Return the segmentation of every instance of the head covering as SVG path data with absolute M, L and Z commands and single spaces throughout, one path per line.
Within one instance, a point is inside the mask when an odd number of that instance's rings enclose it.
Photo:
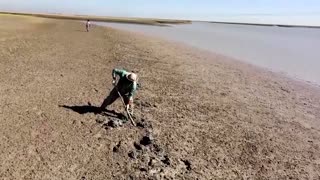
M 127 79 L 134 82 L 137 81 L 137 75 L 134 73 L 130 73 L 127 75 Z

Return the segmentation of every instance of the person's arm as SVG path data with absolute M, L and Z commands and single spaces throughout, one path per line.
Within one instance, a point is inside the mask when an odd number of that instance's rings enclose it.
M 115 80 L 117 75 L 121 77 L 127 72 L 124 70 L 117 69 L 113 69 L 112 73 L 112 77 L 114 81 Z
M 133 82 L 133 85 L 131 90 L 128 95 L 128 100 L 129 98 L 128 105 L 132 105 L 133 103 L 133 97 L 137 89 L 137 83 L 135 82 Z

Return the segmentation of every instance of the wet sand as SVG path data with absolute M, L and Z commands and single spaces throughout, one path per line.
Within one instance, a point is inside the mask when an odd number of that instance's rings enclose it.
M 166 41 L 104 27 L 95 27 L 92 32 L 86 33 L 83 24 L 72 21 L 0 16 L 0 69 L 0 153 L 0 179 L 171 179 L 316 179 L 320 179 L 320 121 L 320 94 L 319 89 L 225 57 Z M 111 88 L 111 70 L 115 67 L 127 69 L 138 72 L 142 86 L 135 99 L 135 120 L 145 125 L 133 127 L 128 123 L 119 128 L 109 128 L 101 120 L 117 118 L 114 113 L 98 114 L 95 110 Z M 144 146 L 140 140 L 148 133 L 152 133 L 154 140 L 151 145 Z M 123 111 L 120 100 L 110 107 L 119 113 Z

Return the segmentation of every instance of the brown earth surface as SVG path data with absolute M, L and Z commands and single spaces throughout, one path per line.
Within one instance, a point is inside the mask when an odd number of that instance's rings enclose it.
M 320 94 L 318 89 L 307 84 L 294 81 L 276 74 L 217 55 L 204 52 L 161 40 L 103 27 L 94 27 L 92 32 L 86 33 L 82 23 L 64 20 L 50 20 L 37 18 L 0 15 L 0 22 L 0 155 L 0 179 L 186 179 L 320 179 Z M 95 113 L 97 108 L 111 89 L 111 72 L 114 67 L 127 69 L 137 72 L 142 86 L 135 99 L 135 120 L 139 122 L 139 127 L 133 127 L 129 122 L 118 128 L 111 128 L 102 121 L 115 120 L 123 110 L 120 100 L 111 106 L 116 112 Z M 152 141 L 148 142 L 144 136 L 150 137 Z

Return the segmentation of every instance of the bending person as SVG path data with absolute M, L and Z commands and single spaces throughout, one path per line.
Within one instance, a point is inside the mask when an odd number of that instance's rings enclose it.
M 109 96 L 105 98 L 105 99 L 100 107 L 102 111 L 104 110 L 116 100 L 120 97 L 119 96 L 118 92 L 120 93 L 124 100 L 126 106 L 126 110 L 130 112 L 129 110 L 131 109 L 131 115 L 133 111 L 133 97 L 137 89 L 137 76 L 136 74 L 131 72 L 127 72 L 126 70 L 120 69 L 113 69 L 112 74 L 113 82 L 111 83 L 115 86 L 114 87 L 109 94 Z M 117 84 L 116 83 L 116 77 L 119 76 L 119 80 Z

